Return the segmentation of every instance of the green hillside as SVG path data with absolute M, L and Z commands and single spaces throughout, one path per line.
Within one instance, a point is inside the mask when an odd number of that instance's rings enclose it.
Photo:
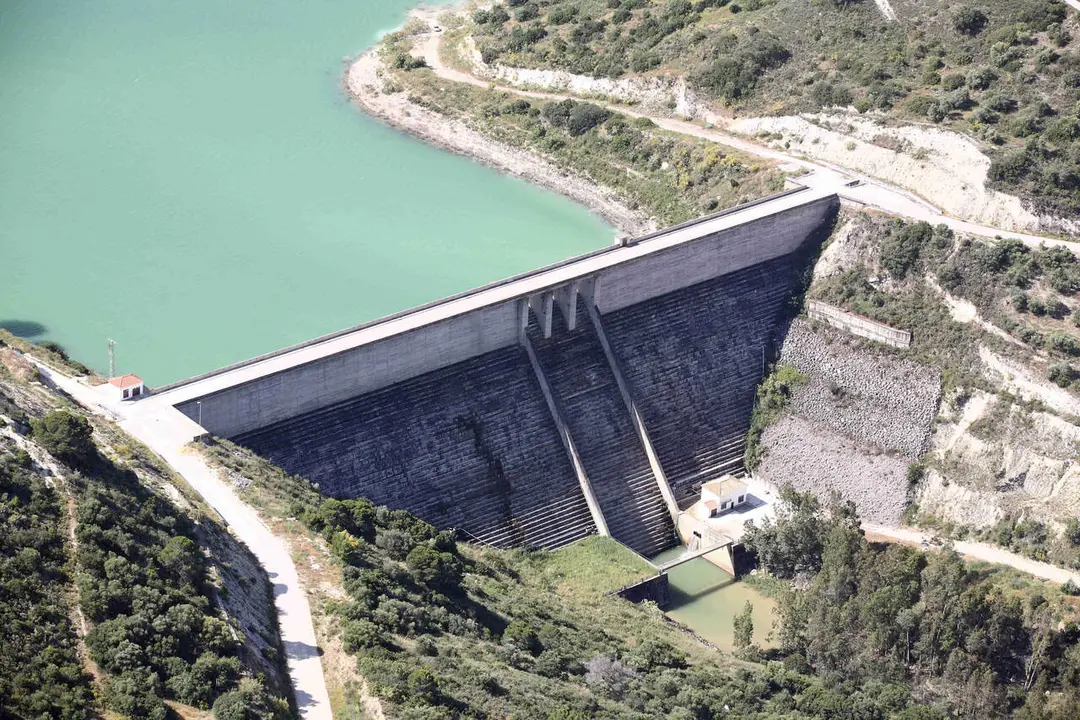
M 0 717 L 73 719 L 106 716 L 158 720 L 212 707 L 218 719 L 289 717 L 288 688 L 268 580 L 249 553 L 156 459 L 108 423 L 94 420 L 36 383 L 36 370 L 10 347 L 32 348 L 7 335 L 0 339 L 0 620 L 6 637 L 0 644 Z M 235 714 L 236 706 L 250 707 L 252 715 Z M 54 349 L 52 360 L 64 362 Z
M 849 718 L 925 720 L 950 716 L 985 718 L 1011 715 L 1065 720 L 1079 707 L 1075 679 L 1080 671 L 1076 601 L 1051 585 L 1026 580 L 1013 571 L 967 567 L 951 550 L 932 556 L 910 548 L 874 546 L 862 539 L 852 505 L 821 505 L 810 496 L 788 493 L 780 521 L 758 529 L 750 541 L 773 576 L 755 581 L 780 600 L 779 649 L 767 651 L 745 644 L 735 657 L 709 649 L 666 620 L 654 604 L 633 605 L 609 593 L 651 572 L 642 562 L 611 540 L 596 537 L 557 552 L 502 551 L 463 544 L 405 512 L 376 507 L 365 500 L 322 499 L 309 484 L 228 443 L 216 442 L 204 451 L 235 477 L 251 479 L 244 496 L 269 515 L 322 539 L 341 570 L 342 589 L 324 608 L 369 688 L 381 698 L 388 718 L 621 718 L 641 720 L 648 718 Z M 345 717 L 361 717 L 355 695 L 339 712 Z
M 994 187 L 1023 196 L 1037 212 L 1067 215 L 1080 209 L 1080 57 L 1075 15 L 1057 0 L 1019 0 L 976 3 L 894 0 L 897 21 L 889 21 L 872 0 L 548 0 L 508 0 L 507 4 L 473 13 L 472 31 L 484 60 L 512 66 L 554 68 L 600 77 L 621 77 L 637 74 L 682 74 L 699 93 L 745 114 L 788 114 L 844 106 L 898 120 L 943 126 L 972 136 L 994 157 L 990 180 Z

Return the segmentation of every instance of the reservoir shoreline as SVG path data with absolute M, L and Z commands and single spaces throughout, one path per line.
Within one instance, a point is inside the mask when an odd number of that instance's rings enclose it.
M 630 208 L 611 190 L 589 180 L 562 170 L 536 153 L 510 146 L 487 137 L 460 121 L 448 118 L 412 102 L 403 92 L 387 93 L 380 72 L 382 63 L 374 46 L 349 64 L 343 78 L 343 89 L 361 109 L 392 127 L 443 149 L 471 158 L 484 165 L 559 193 L 584 206 L 624 233 L 634 236 L 648 233 L 656 228 L 656 223 L 643 212 Z

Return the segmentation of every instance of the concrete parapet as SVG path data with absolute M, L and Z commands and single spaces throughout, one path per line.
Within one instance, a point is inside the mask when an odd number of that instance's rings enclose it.
M 861 315 L 853 313 L 817 300 L 810 300 L 807 304 L 807 314 L 812 319 L 822 321 L 832 326 L 858 336 L 884 343 L 897 348 L 906 349 L 910 347 L 912 339 L 912 332 L 894 328 Z

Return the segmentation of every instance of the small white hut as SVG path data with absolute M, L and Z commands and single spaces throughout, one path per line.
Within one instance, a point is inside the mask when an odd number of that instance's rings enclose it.
M 145 384 L 143 380 L 134 374 L 128 374 L 110 378 L 104 389 L 108 392 L 113 399 L 118 400 L 126 400 L 135 398 L 146 394 Z
M 719 479 L 703 484 L 701 491 L 701 500 L 708 512 L 709 517 L 714 517 L 728 510 L 738 506 L 746 502 L 748 493 L 746 484 L 732 476 L 728 475 Z

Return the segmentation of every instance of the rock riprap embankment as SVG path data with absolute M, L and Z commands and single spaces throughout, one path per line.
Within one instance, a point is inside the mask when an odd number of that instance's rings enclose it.
M 908 500 L 907 460 L 884 454 L 876 454 L 872 448 L 862 446 L 822 426 L 793 415 L 787 415 L 767 429 L 762 440 L 769 450 L 755 472 L 760 478 L 777 485 L 789 484 L 801 491 L 811 491 L 825 502 L 834 490 L 844 499 L 854 502 L 862 518 L 890 526 L 898 525 Z
M 858 442 L 911 459 L 917 458 L 927 450 L 933 421 L 937 414 L 941 395 L 940 375 L 934 370 L 911 361 L 872 354 L 858 348 L 841 333 L 798 320 L 792 326 L 782 348 L 781 362 L 791 365 L 810 378 L 794 395 L 789 406 L 792 412 Z
M 831 329 L 798 320 L 793 323 L 782 348 L 781 361 L 799 369 L 809 380 L 793 394 L 787 413 L 765 432 L 761 442 L 767 451 L 755 474 L 777 485 L 790 484 L 801 491 L 811 491 L 826 500 L 833 490 L 856 504 L 863 518 L 886 525 L 898 525 L 909 498 L 908 464 L 926 451 L 941 397 L 940 376 L 936 371 L 916 363 L 859 349 L 859 342 Z

